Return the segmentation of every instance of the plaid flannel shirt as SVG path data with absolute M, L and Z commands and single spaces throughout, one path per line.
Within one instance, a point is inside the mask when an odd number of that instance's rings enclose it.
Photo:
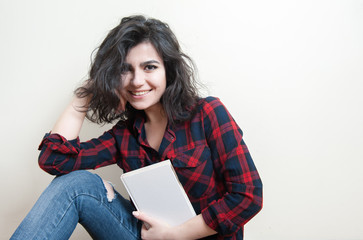
M 131 127 L 124 122 L 120 121 L 111 129 L 98 138 L 81 143 L 79 138 L 70 141 L 57 134 L 46 134 L 39 147 L 41 151 L 39 158 L 39 164 L 42 169 L 51 174 L 58 175 L 81 169 L 94 169 L 115 163 L 126 172 L 158 162 L 166 159 L 170 159 L 183 186 L 197 214 L 201 213 L 207 225 L 219 233 L 206 239 L 243 239 L 243 225 L 261 210 L 262 204 L 262 183 L 248 150 L 242 138 L 242 132 L 219 98 L 209 97 L 199 100 L 197 112 L 192 120 L 167 127 L 158 152 L 150 147 L 147 141 L 144 125 L 146 119 L 141 116 L 137 117 Z

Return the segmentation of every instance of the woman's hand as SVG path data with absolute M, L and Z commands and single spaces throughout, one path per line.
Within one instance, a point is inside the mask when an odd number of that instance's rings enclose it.
M 132 213 L 136 218 L 144 222 L 141 231 L 141 238 L 146 240 L 153 239 L 183 240 L 198 239 L 208 236 L 216 234 L 217 232 L 209 227 L 205 222 L 201 214 L 194 217 L 182 224 L 178 226 L 172 227 L 165 223 L 161 221 L 155 219 L 140 212 L 136 211 Z
M 132 213 L 137 219 L 142 221 L 144 222 L 142 226 L 141 233 L 141 238 L 146 240 L 159 239 L 157 240 L 168 239 L 176 239 L 174 238 L 176 237 L 172 236 L 173 232 L 171 227 L 167 224 L 163 222 L 149 216 L 141 212 L 136 211 Z

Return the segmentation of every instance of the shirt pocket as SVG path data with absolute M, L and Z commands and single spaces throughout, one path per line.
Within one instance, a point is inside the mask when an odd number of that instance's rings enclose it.
M 192 202 L 197 201 L 202 198 L 208 195 L 215 186 L 215 178 L 213 166 L 211 159 L 211 155 L 210 150 L 207 146 L 200 145 L 185 151 L 177 151 L 175 157 L 176 158 L 171 159 L 174 168 L 178 176 L 179 180 L 183 186 L 188 196 Z

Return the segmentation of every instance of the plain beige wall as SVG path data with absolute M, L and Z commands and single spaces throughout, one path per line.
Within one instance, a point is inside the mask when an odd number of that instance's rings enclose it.
M 158 0 L 128 1 L 113 0 L 99 1 L 0 0 L 0 49 L 1 169 L 0 238 L 7 240 L 53 177 L 39 169 L 37 162 L 37 147 L 44 134 L 50 130 L 59 115 L 71 98 L 73 89 L 86 77 L 92 51 L 123 16 L 140 13 L 158 18 L 169 23 L 181 42 L 184 49 L 197 63 L 200 79 L 209 87 L 209 94 L 220 97 L 244 131 L 245 138 L 264 183 L 264 208 L 245 228 L 246 240 L 339 239 L 363 239 L 362 217 L 363 213 L 363 150 L 363 1 L 342 0 L 338 1 L 197 1 L 193 0 L 183 1 Z M 110 126 L 100 127 L 87 123 L 80 137 L 84 140 L 97 136 Z M 121 189 L 119 178 L 121 170 L 114 166 L 97 171 L 105 178 L 111 179 Z M 81 228 L 77 228 L 73 239 L 90 239 Z

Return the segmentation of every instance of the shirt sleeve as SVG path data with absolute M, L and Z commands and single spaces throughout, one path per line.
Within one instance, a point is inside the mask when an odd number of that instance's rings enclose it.
M 214 166 L 219 179 L 222 179 L 226 192 L 223 197 L 210 203 L 208 207 L 202 211 L 202 215 L 207 225 L 218 232 L 223 235 L 230 235 L 237 231 L 255 215 L 262 209 L 262 183 L 247 147 L 242 138 L 242 132 L 232 117 L 218 98 L 208 97 L 203 108 L 204 112 L 203 120 L 208 143 L 210 148 Z
M 80 142 L 79 137 L 73 140 L 69 140 L 58 134 L 47 133 L 39 146 L 39 150 L 41 150 L 38 160 L 39 166 L 45 171 L 53 175 L 60 175 L 68 173 L 72 171 L 83 169 L 94 169 L 115 163 L 118 158 L 119 151 L 117 151 L 115 136 L 116 126 L 97 138 L 92 139 L 86 142 Z

